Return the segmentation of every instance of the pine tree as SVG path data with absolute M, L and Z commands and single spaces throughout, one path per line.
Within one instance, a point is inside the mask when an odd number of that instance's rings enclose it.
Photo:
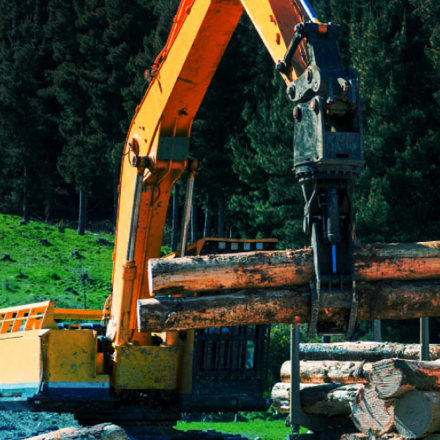
M 18 203 L 22 206 L 21 210 L 24 222 L 28 222 L 31 211 L 38 215 L 49 216 L 53 195 L 54 181 L 51 177 L 54 172 L 54 151 L 57 151 L 57 137 L 53 135 L 55 127 L 53 102 L 43 93 L 48 84 L 45 71 L 51 67 L 50 49 L 44 31 L 47 1 L 42 0 L 27 0 L 19 3 L 15 2 L 0 1 L 0 129 L 2 209 L 18 213 Z

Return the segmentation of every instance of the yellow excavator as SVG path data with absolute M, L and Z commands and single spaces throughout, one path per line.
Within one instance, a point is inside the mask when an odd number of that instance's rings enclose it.
M 187 171 L 189 176 L 186 207 L 190 204 L 193 178 L 199 167 L 198 162 L 189 158 L 189 141 L 193 122 L 200 104 L 242 14 L 246 12 L 263 42 L 286 86 L 294 116 L 294 173 L 302 188 L 305 200 L 304 232 L 310 235 L 314 254 L 315 280 L 311 287 L 312 309 L 310 329 L 320 331 L 317 319 L 321 297 L 336 286 L 348 302 L 347 325 L 341 331 L 350 336 L 356 320 L 357 300 L 353 266 L 352 225 L 352 200 L 353 186 L 363 164 L 362 142 L 357 72 L 342 66 L 337 46 L 338 26 L 319 22 L 308 0 L 181 0 L 166 45 L 149 72 L 148 87 L 136 110 L 127 135 L 122 159 L 111 297 L 102 311 L 58 309 L 52 301 L 0 310 L 0 408 L 73 412 L 82 424 L 109 421 L 127 425 L 146 421 L 167 422 L 178 419 L 180 412 L 256 410 L 266 408 L 267 402 L 262 398 L 264 374 L 268 350 L 268 326 L 247 326 L 174 332 L 157 335 L 138 331 L 137 304 L 139 299 L 152 297 L 147 269 L 149 259 L 159 257 L 168 203 L 174 183 Z M 194 247 L 196 253 L 267 249 L 275 244 L 270 240 L 208 240 Z M 85 323 L 73 326 L 62 324 L 65 320 Z M 180 249 L 188 249 L 183 238 Z

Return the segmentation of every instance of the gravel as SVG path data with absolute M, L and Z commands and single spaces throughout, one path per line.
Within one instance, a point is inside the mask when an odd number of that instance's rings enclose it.
M 9 411 L 0 411 L 0 440 L 10 440 L 25 439 L 29 437 L 35 436 L 67 427 L 78 427 L 80 426 L 74 418 L 72 414 L 62 414 L 45 412 Z

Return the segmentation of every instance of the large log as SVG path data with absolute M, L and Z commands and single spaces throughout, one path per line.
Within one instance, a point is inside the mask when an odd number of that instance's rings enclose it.
M 182 330 L 252 324 L 285 323 L 301 324 L 308 321 L 310 316 L 310 293 L 307 287 L 288 290 L 275 290 L 243 291 L 234 294 L 180 298 L 171 298 L 163 297 L 138 300 L 138 327 L 140 332 Z M 358 285 L 359 301 L 358 320 L 389 319 L 403 319 L 440 316 L 440 280 L 412 281 L 365 283 Z M 340 325 L 347 321 L 347 310 L 333 308 L 324 310 L 320 314 L 320 321 Z
M 397 401 L 395 409 L 395 420 L 397 432 L 403 437 L 412 439 L 425 437 L 429 434 L 440 431 L 440 393 L 436 392 L 418 391 L 410 391 Z
M 378 394 L 381 398 L 391 398 L 398 397 L 409 391 L 416 389 L 430 391 L 440 391 L 440 363 L 437 361 L 432 362 L 424 361 L 418 361 L 399 359 L 388 359 L 373 364 L 371 380 L 375 387 Z
M 102 440 L 128 440 L 129 438 L 125 431 L 118 426 L 109 423 L 105 423 L 90 427 L 82 428 L 65 428 L 55 431 L 26 439 L 27 440 L 87 440 L 91 439 Z
M 339 384 L 300 384 L 301 402 L 303 411 L 310 414 L 317 414 L 330 416 L 335 415 L 349 415 L 351 411 L 350 405 L 354 400 L 362 384 L 347 384 L 343 385 Z M 272 403 L 273 407 L 280 413 L 289 413 L 290 407 L 290 384 L 281 382 L 274 385 L 271 393 Z
M 352 361 L 361 361 L 374 362 L 390 358 L 411 359 L 415 360 L 419 359 L 420 353 L 420 344 L 414 344 L 384 343 L 379 342 L 360 341 L 356 342 L 326 343 L 306 343 L 300 344 L 300 353 L 301 359 L 318 361 L 319 360 Z M 430 360 L 440 359 L 440 344 L 430 344 Z
M 380 399 L 372 385 L 366 385 L 365 387 L 361 388 L 352 405 L 352 412 L 351 417 L 356 427 L 364 434 L 372 434 L 375 436 L 381 436 L 394 430 L 394 401 Z
M 356 362 L 332 361 L 300 361 L 300 381 L 303 383 L 338 383 L 342 384 L 357 383 L 367 383 L 372 364 L 360 361 Z M 290 361 L 285 361 L 281 368 L 281 381 L 290 383 L 291 377 L 291 365 Z
M 148 276 L 150 284 L 150 291 L 156 295 L 234 289 L 276 288 L 288 286 L 303 285 L 309 282 L 314 276 L 312 253 L 310 248 L 300 250 L 270 251 L 188 257 L 172 259 L 150 259 L 148 265 Z M 440 278 L 440 242 L 425 242 L 427 243 L 374 244 L 356 248 L 356 276 L 359 281 L 375 281 L 387 279 L 405 280 L 435 278 Z

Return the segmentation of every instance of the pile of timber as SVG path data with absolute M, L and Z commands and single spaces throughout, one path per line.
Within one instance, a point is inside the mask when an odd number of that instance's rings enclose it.
M 304 413 L 328 416 L 346 416 L 360 432 L 356 434 L 348 434 L 344 436 L 345 440 L 360 440 L 373 437 L 387 439 L 418 439 L 436 435 L 436 439 L 440 438 L 440 345 L 430 345 L 430 353 L 431 361 L 419 361 L 414 359 L 420 348 L 417 344 L 366 343 L 310 344 L 301 344 L 300 379 L 301 401 Z M 290 360 L 281 365 L 281 382 L 276 384 L 272 391 L 272 404 L 279 413 L 289 413 L 290 404 Z M 328 360 L 322 360 L 326 351 Z M 381 351 L 385 359 L 379 360 Z

